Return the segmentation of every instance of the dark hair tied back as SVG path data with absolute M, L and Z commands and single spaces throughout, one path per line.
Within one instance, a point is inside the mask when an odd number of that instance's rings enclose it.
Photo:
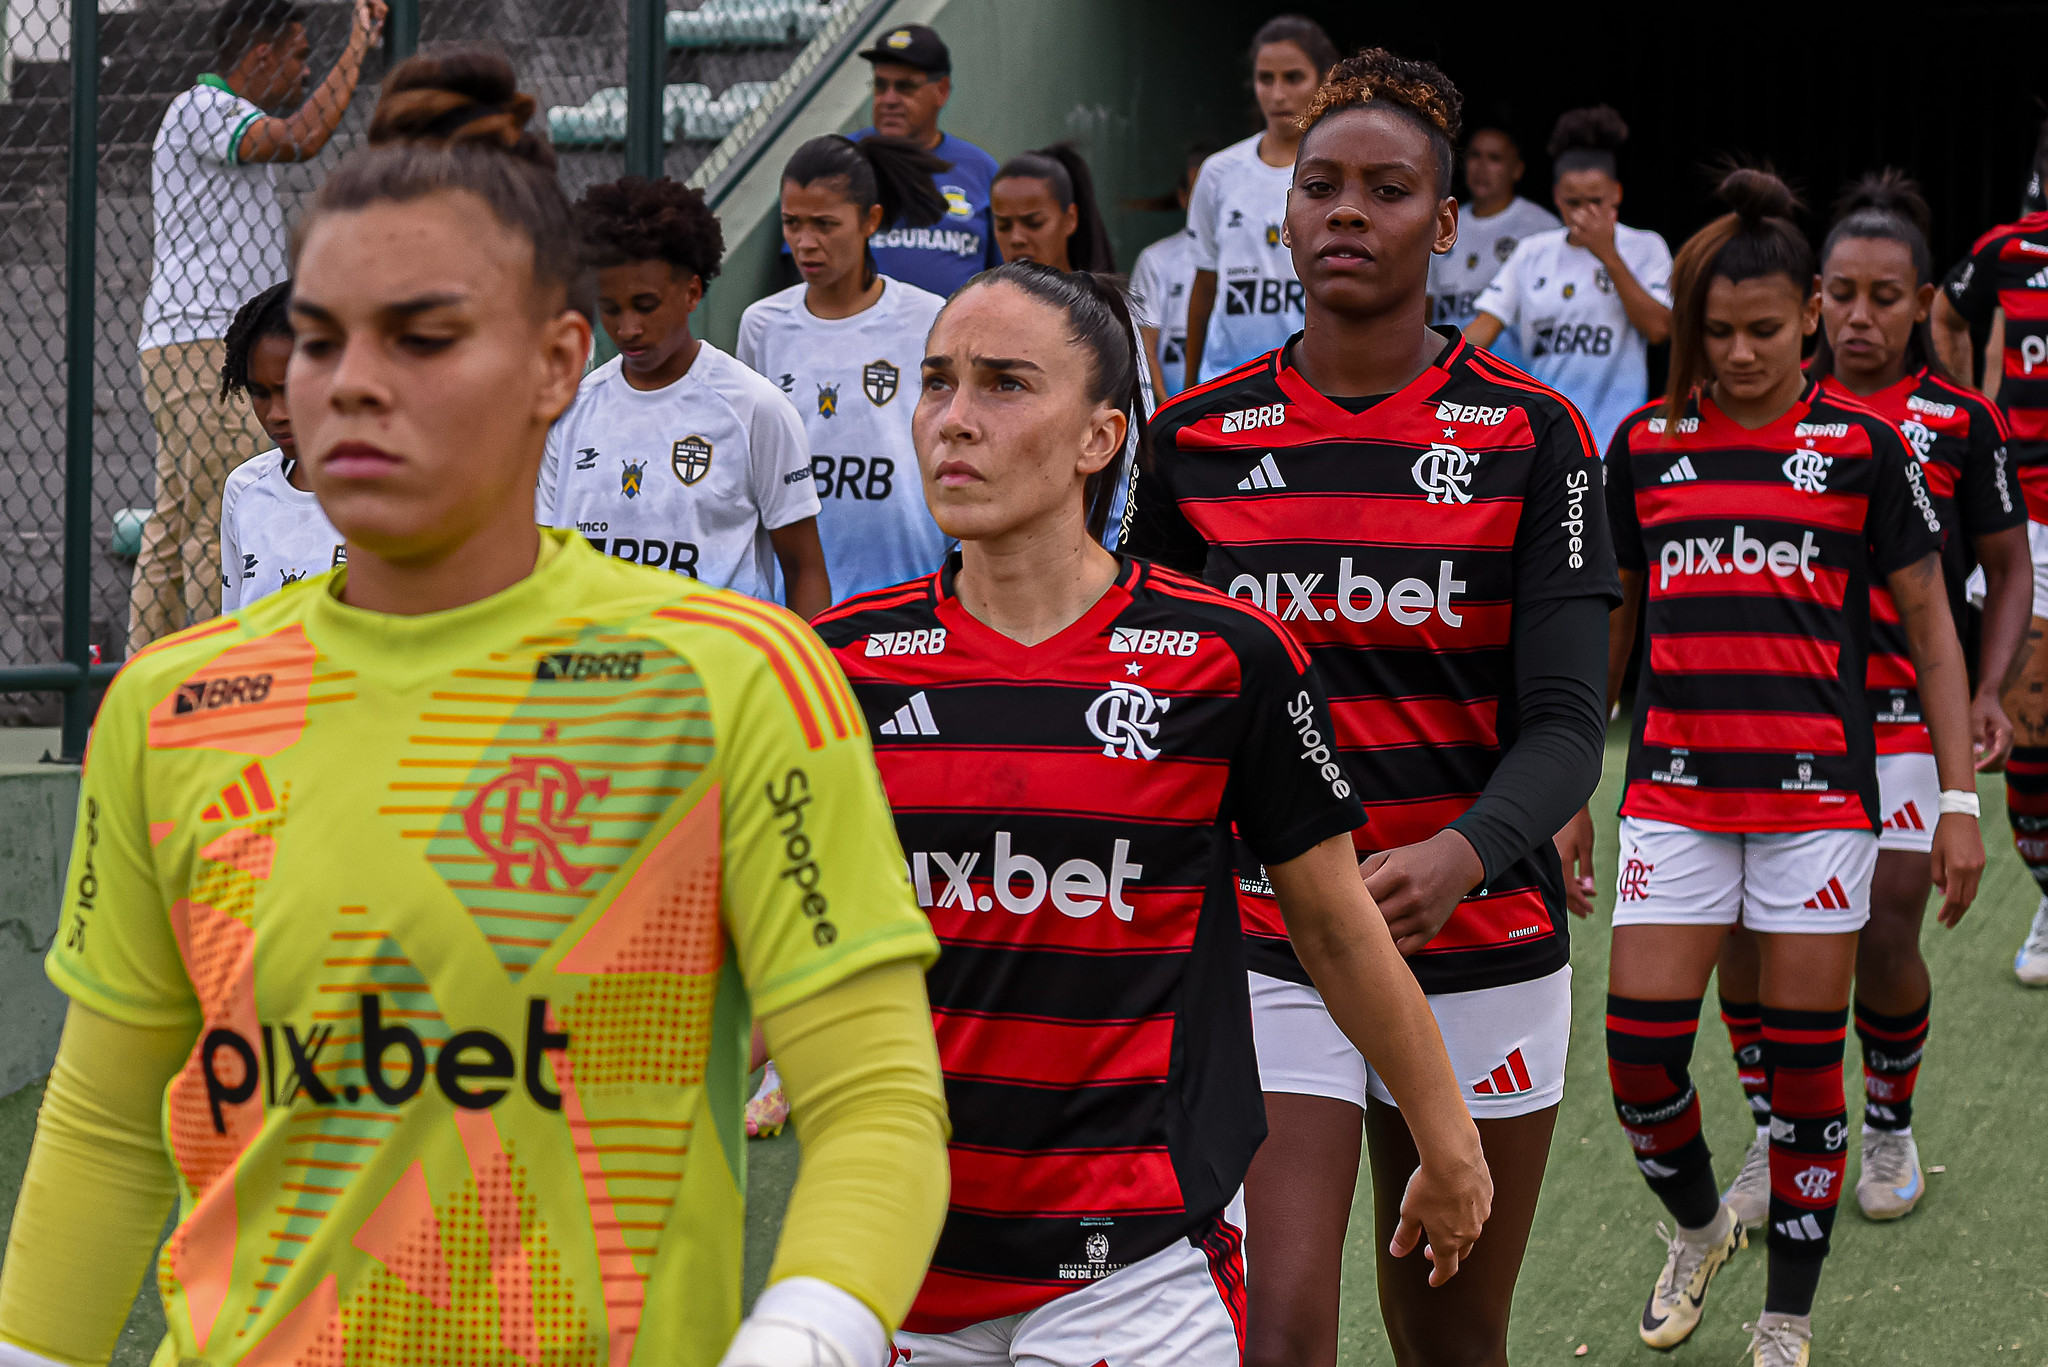
M 451 147 L 471 143 L 489 143 L 518 158 L 553 171 L 556 163 L 551 145 L 526 127 L 536 111 L 535 97 L 518 89 L 514 70 L 504 55 L 482 46 L 452 46 L 427 50 L 397 66 L 384 81 L 367 135 L 371 147 L 397 142 Z
M 1618 153 L 1629 137 L 1629 129 L 1621 114 L 1610 106 L 1602 104 L 1565 111 L 1556 122 L 1546 148 L 1553 161 L 1553 179 L 1575 171 L 1594 170 L 1618 179 Z
M 1819 253 L 1820 268 L 1824 274 L 1839 244 L 1846 240 L 1890 240 L 1904 247 L 1914 268 L 1914 289 L 1935 282 L 1929 240 L 1930 210 L 1916 183 L 1894 167 L 1865 175 L 1848 186 L 1836 204 L 1837 217 Z M 1927 321 L 1916 323 L 1908 339 L 1905 360 L 1909 372 L 1928 367 L 1945 377 Z M 1836 356 L 1824 328 L 1808 368 L 1818 378 L 1836 373 Z
M 1114 272 L 1114 253 L 1096 196 L 1091 172 L 1087 163 L 1076 148 L 1065 142 L 1017 155 L 1001 165 L 991 184 L 1015 177 L 1045 181 L 1059 208 L 1078 207 L 1076 227 L 1067 240 L 1070 267 L 1076 272 Z
M 1714 193 L 1730 210 L 1693 235 L 1675 255 L 1672 271 L 1672 358 L 1664 414 L 1668 421 L 1677 421 L 1694 389 L 1711 378 L 1704 351 L 1704 316 L 1711 280 L 1721 277 L 1735 284 L 1775 276 L 1783 277 L 1803 300 L 1811 295 L 1816 266 L 1811 244 L 1792 218 L 1801 205 L 1789 187 L 1767 166 L 1737 166 L 1722 171 Z

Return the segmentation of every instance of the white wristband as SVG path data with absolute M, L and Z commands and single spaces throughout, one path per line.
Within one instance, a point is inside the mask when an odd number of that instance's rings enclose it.
M 1942 790 L 1939 795 L 1938 809 L 1941 814 L 1960 814 L 1975 818 L 1981 818 L 1981 806 L 1979 796 L 1975 791 L 1955 790 Z
M 813 1367 L 817 1363 L 833 1367 L 886 1367 L 893 1349 L 886 1328 L 862 1302 L 843 1289 L 814 1277 L 796 1276 L 774 1283 L 761 1294 L 721 1361 L 722 1367 Z
M 19 1347 L 0 1339 L 0 1367 L 63 1367 L 58 1361 Z

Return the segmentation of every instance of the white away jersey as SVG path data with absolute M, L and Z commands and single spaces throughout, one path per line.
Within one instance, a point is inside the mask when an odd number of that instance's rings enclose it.
M 773 600 L 778 576 L 768 532 L 819 514 L 805 436 L 799 415 L 773 384 L 708 342 L 702 342 L 696 359 L 682 379 L 659 391 L 638 391 L 623 378 L 621 358 L 614 358 L 584 378 L 576 401 L 550 431 L 537 487 L 536 516 L 545 525 L 578 529 L 598 549 L 623 560 L 682 573 L 762 599 Z
M 1586 419 L 1597 447 L 1603 453 L 1624 418 L 1647 399 L 1647 340 L 1633 328 L 1607 271 L 1587 248 L 1567 244 L 1568 230 L 1561 227 L 1525 237 L 1480 297 L 1477 308 L 1500 319 L 1517 337 L 1528 372 L 1568 397 Z M 1623 261 L 1644 289 L 1668 308 L 1672 256 L 1664 239 L 1655 232 L 1616 225 L 1614 238 Z
M 1130 284 L 1136 313 L 1142 325 L 1158 328 L 1160 373 L 1169 398 L 1188 386 L 1184 372 L 1184 351 L 1187 335 L 1188 295 L 1195 269 L 1193 264 L 1194 238 L 1185 230 L 1150 244 L 1139 254 Z
M 234 468 L 224 483 L 220 513 L 222 569 L 222 614 L 232 613 L 292 583 L 324 572 L 346 562 L 344 539 L 325 514 L 313 492 L 293 488 L 284 471 L 284 456 L 274 447 Z
M 1208 324 L 1198 382 L 1205 382 L 1284 344 L 1304 323 L 1303 295 L 1288 249 L 1281 244 L 1281 230 L 1293 168 L 1266 166 L 1257 153 L 1261 135 L 1254 135 L 1210 157 L 1201 168 L 1189 207 L 1193 269 L 1214 271 L 1218 277 L 1215 301 Z
M 1562 226 L 1553 213 L 1517 195 L 1503 211 L 1489 217 L 1480 217 L 1468 203 L 1459 206 L 1457 243 L 1449 254 L 1432 257 L 1429 280 L 1433 324 L 1466 328 L 1478 313 L 1478 298 L 1509 258 L 1523 238 Z M 1518 367 L 1529 364 L 1512 330 L 1508 330 L 1491 350 Z
M 805 305 L 806 285 L 797 284 L 748 306 L 739 325 L 736 357 L 775 384 L 796 406 L 809 441 L 809 467 L 821 507 L 818 526 L 835 600 L 917 578 L 940 568 L 948 544 L 927 510 L 912 435 L 925 344 L 944 299 L 913 285 L 885 277 L 882 298 L 865 311 L 844 319 L 816 318 Z

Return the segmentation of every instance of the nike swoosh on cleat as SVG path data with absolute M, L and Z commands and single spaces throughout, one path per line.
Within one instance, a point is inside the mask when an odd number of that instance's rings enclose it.
M 1908 1200 L 1916 1197 L 1921 1187 L 1921 1180 L 1917 1173 L 1909 1186 L 1893 1188 L 1895 1195 L 1902 1200 Z

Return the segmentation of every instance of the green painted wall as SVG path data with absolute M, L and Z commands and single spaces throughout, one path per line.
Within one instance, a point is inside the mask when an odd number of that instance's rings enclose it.
M 1180 215 L 1126 210 L 1125 201 L 1167 192 L 1179 174 L 1185 147 L 1194 141 L 1228 142 L 1255 131 L 1256 117 L 1242 67 L 1238 23 L 1223 4 L 1135 0 L 926 0 L 918 5 L 949 44 L 955 63 L 953 96 L 941 121 L 946 130 L 983 146 L 1000 161 L 1018 152 L 1058 141 L 1073 141 L 1089 160 L 1108 218 L 1120 268 L 1128 272 L 1142 246 L 1180 228 Z M 727 262 L 694 322 L 699 334 L 729 349 L 745 305 L 783 283 L 776 268 L 781 236 L 771 213 L 748 221 L 726 220 Z M 866 99 L 825 102 L 822 96 L 806 117 L 819 130 L 851 131 L 868 123 Z M 781 162 L 765 158 L 755 176 L 777 177 Z

